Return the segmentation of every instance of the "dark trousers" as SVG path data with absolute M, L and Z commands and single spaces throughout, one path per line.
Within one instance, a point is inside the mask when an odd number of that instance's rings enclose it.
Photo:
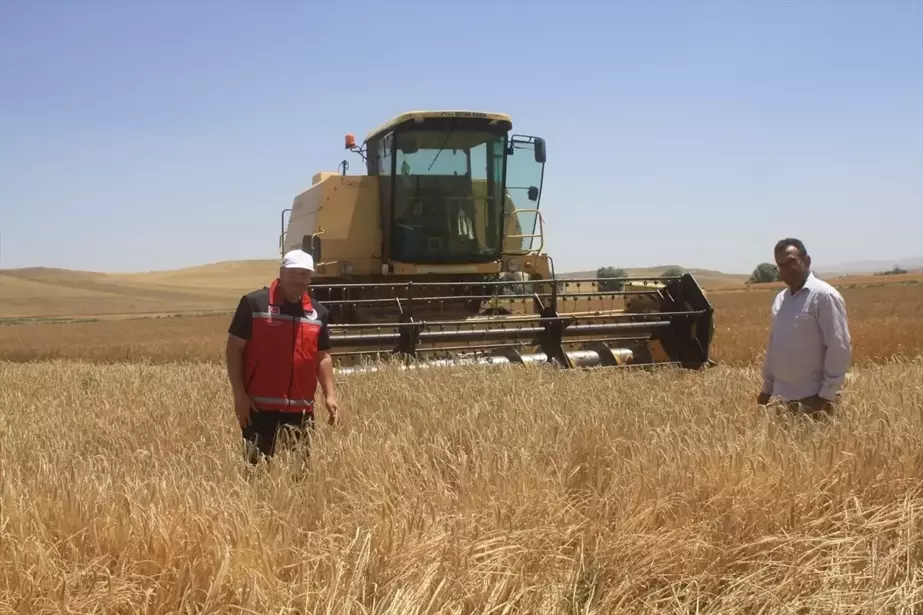
M 280 439 L 291 443 L 299 442 L 313 430 L 314 424 L 314 417 L 312 413 L 267 411 L 251 410 L 250 424 L 242 429 L 242 436 L 248 447 L 247 458 L 250 463 L 257 463 L 260 454 L 269 457 L 273 456 L 277 449 L 277 444 Z
M 828 408 L 823 410 L 814 410 L 802 402 L 804 401 L 800 399 L 798 400 L 788 400 L 785 402 L 785 406 L 788 411 L 796 415 L 809 417 L 813 419 L 824 419 L 829 418 L 832 414 L 832 409 Z

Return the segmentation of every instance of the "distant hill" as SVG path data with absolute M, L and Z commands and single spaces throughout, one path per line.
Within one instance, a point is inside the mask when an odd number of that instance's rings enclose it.
M 121 274 L 106 274 L 108 279 L 121 282 L 151 284 L 197 288 L 225 289 L 240 290 L 262 286 L 272 280 L 278 272 L 279 263 L 278 259 L 256 259 L 252 260 L 225 261 L 177 269 Z
M 277 273 L 278 259 L 259 259 L 219 262 L 178 269 L 130 273 L 110 273 L 38 267 L 14 269 L 0 269 L 0 318 L 41 317 L 94 317 L 122 315 L 160 314 L 178 312 L 232 310 L 241 294 L 267 284 Z M 692 272 L 704 287 L 742 285 L 747 276 L 693 268 Z M 668 266 L 629 270 L 629 275 L 644 276 L 659 276 Z M 568 273 L 566 277 L 595 277 L 595 271 Z
M 277 273 L 278 259 L 259 259 L 255 260 L 225 261 L 178 269 L 114 274 L 99 272 L 37 267 L 14 269 L 0 269 L 0 318 L 45 317 L 91 317 L 233 310 L 241 294 L 267 284 Z M 705 289 L 742 288 L 749 275 L 694 268 L 688 270 Z M 896 264 L 910 270 L 915 263 L 923 268 L 923 259 L 905 259 L 896 263 L 889 261 L 872 261 L 835 266 L 838 270 L 859 275 L 889 270 Z M 627 275 L 657 277 L 672 266 L 663 265 L 654 267 L 627 269 Z M 561 278 L 595 278 L 595 270 L 558 273 Z
M 914 257 L 896 260 L 873 260 L 849 262 L 830 265 L 817 265 L 813 268 L 820 274 L 829 276 L 862 275 L 872 274 L 890 270 L 896 266 L 904 269 L 909 272 L 923 270 L 923 257 Z
M 242 293 L 268 283 L 277 272 L 278 260 L 261 260 L 224 262 L 180 269 L 126 274 L 113 274 L 52 268 L 0 269 L 0 317 L 69 316 L 92 316 L 226 310 L 233 309 Z
M 749 279 L 749 274 L 731 274 L 713 270 L 693 268 L 686 268 L 676 265 L 663 265 L 646 268 L 624 268 L 629 277 L 658 277 L 671 268 L 678 267 L 692 274 L 700 285 L 705 289 L 742 285 Z M 565 273 L 558 273 L 557 277 L 570 279 L 579 278 L 596 278 L 596 269 L 589 271 L 585 271 Z

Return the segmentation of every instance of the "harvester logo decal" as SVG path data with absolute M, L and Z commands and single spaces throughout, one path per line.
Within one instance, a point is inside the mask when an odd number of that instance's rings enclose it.
M 270 315 L 280 315 L 280 306 L 270 305 L 268 309 Z

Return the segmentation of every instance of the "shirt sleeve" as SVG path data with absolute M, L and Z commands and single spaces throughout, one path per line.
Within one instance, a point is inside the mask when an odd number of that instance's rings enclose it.
M 242 339 L 250 340 L 252 333 L 252 311 L 246 297 L 241 297 L 235 313 L 230 324 L 228 331 L 229 334 Z
M 840 293 L 825 293 L 819 297 L 817 305 L 817 318 L 823 337 L 825 347 L 824 370 L 822 385 L 819 396 L 825 399 L 833 400 L 842 387 L 851 361 L 851 338 L 848 326 L 845 302 Z
M 761 373 L 762 378 L 761 393 L 769 395 L 773 394 L 774 378 L 771 361 L 772 343 L 775 317 L 778 311 L 780 295 L 777 295 L 774 299 L 770 311 L 770 326 L 769 333 L 765 349 L 765 354 L 762 366 Z

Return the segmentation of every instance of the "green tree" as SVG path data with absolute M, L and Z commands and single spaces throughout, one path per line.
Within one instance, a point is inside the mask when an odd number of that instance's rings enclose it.
M 685 273 L 685 269 L 681 267 L 677 266 L 672 266 L 667 268 L 661 273 L 661 277 L 672 277 L 681 276 Z
M 902 268 L 897 265 L 895 265 L 891 270 L 877 273 L 874 275 L 894 275 L 905 274 L 909 272 Z
M 747 281 L 747 284 L 762 283 L 769 283 L 779 281 L 781 280 L 778 267 L 774 263 L 765 262 L 759 264 L 753 271 L 750 277 Z
M 598 280 L 598 287 L 600 291 L 608 291 L 613 292 L 621 290 L 624 286 L 624 281 L 608 279 L 609 278 L 617 278 L 628 277 L 624 269 L 606 266 L 597 269 L 596 276 Z

